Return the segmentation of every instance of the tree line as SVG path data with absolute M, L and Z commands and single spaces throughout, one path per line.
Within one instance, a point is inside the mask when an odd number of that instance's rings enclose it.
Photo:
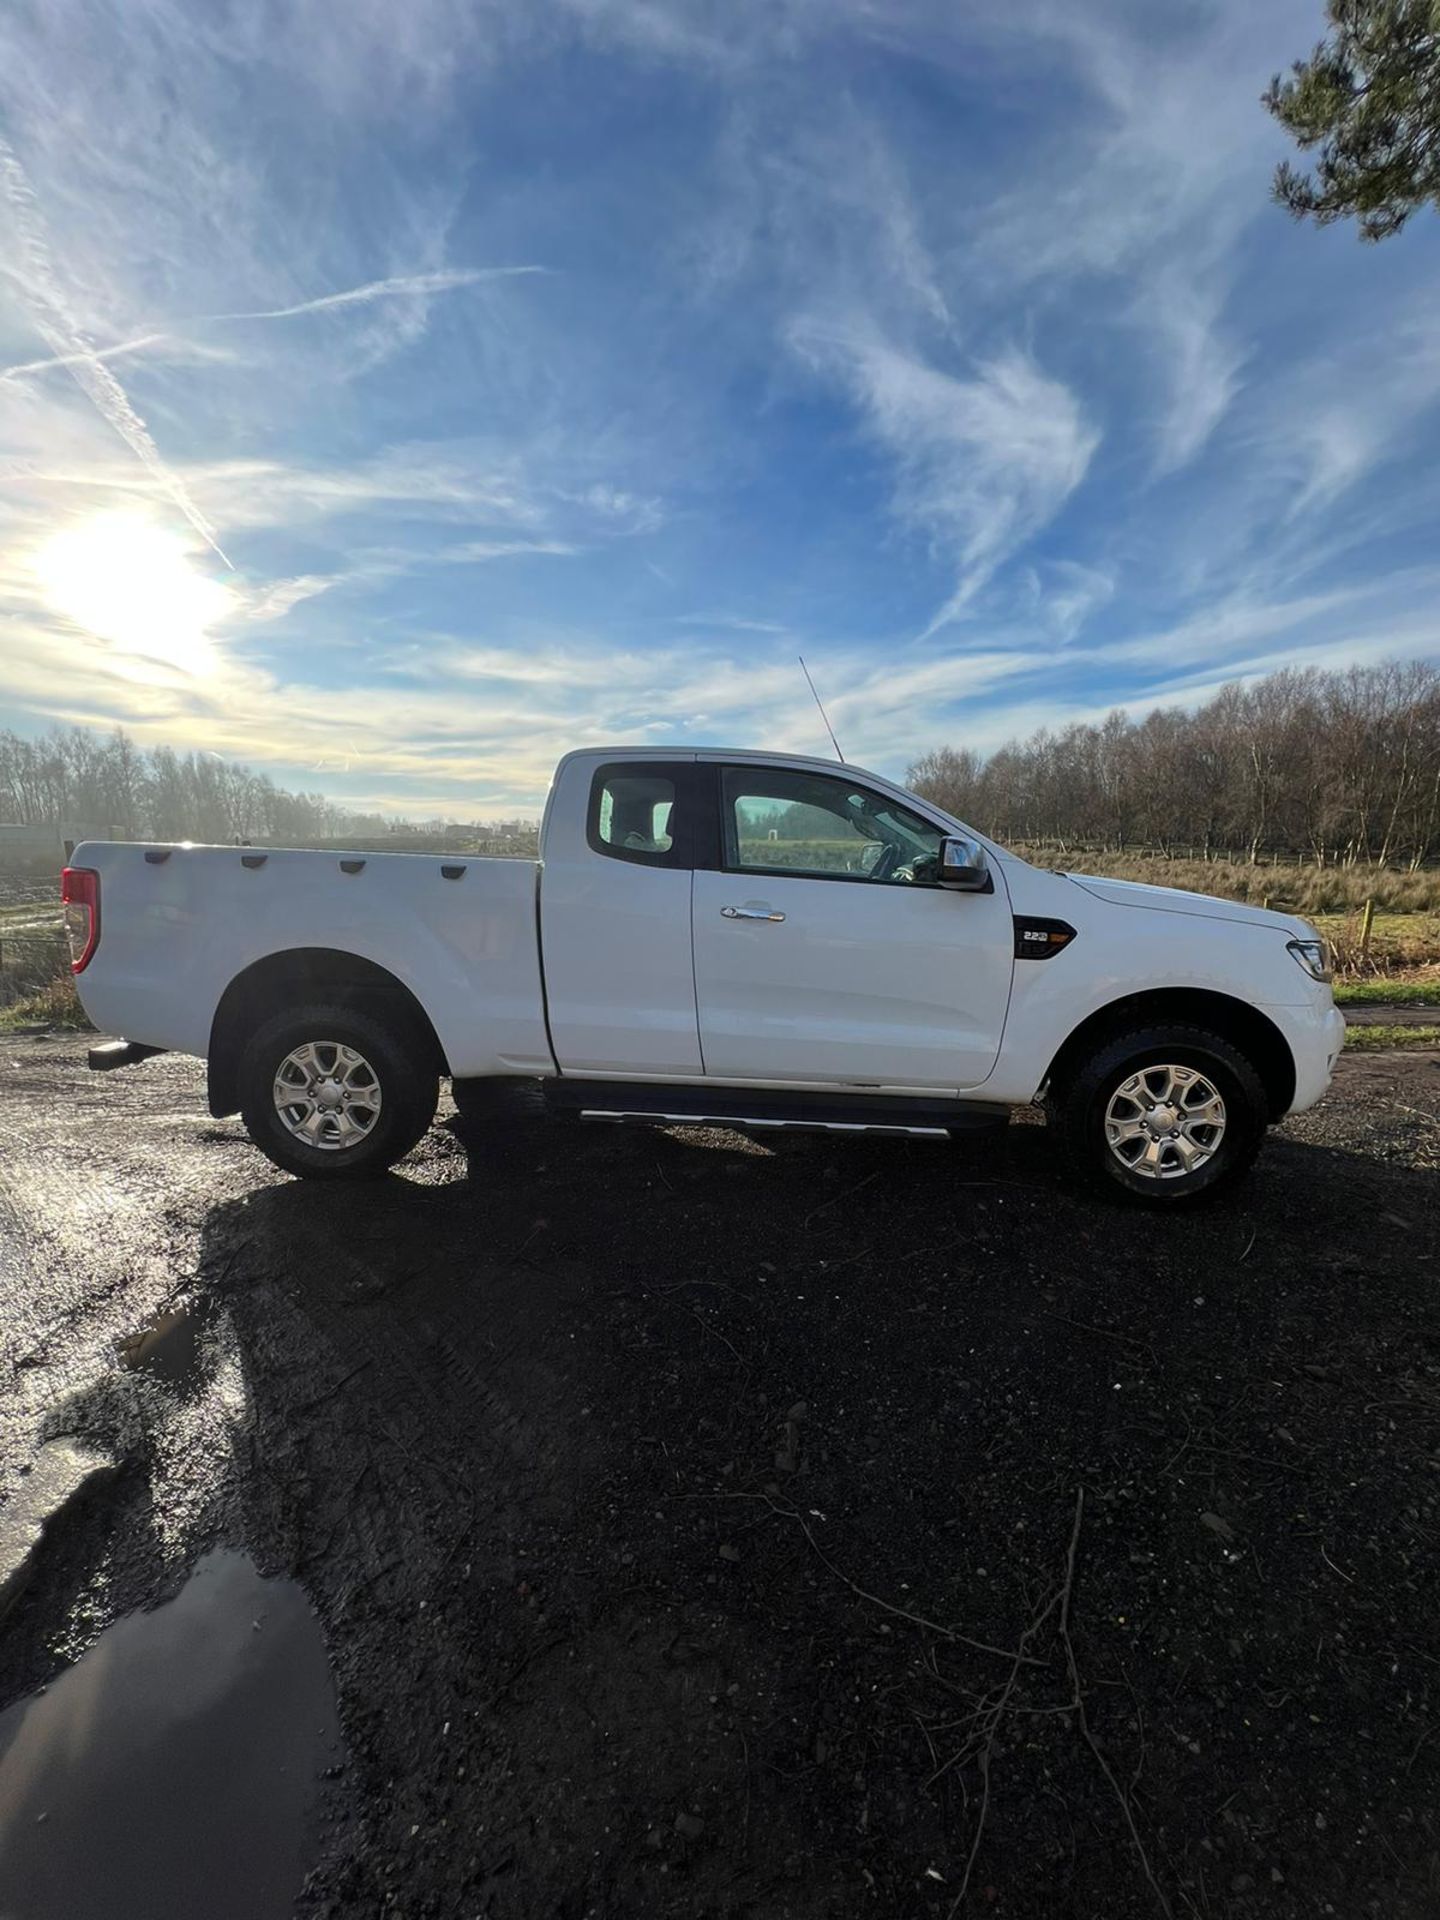
M 390 825 L 381 815 L 349 812 L 317 793 L 290 792 L 263 775 L 209 753 L 179 753 L 167 746 L 143 751 L 121 730 L 104 737 L 84 728 L 57 729 L 33 739 L 0 729 L 0 824 L 70 829 L 160 840 L 312 840 L 353 833 L 384 834 Z
M 1430 662 L 1392 662 L 1340 671 L 1281 670 L 1255 682 L 1230 684 L 1197 710 L 1161 706 L 1137 721 L 1118 710 L 1099 723 L 1040 730 L 983 758 L 968 748 L 940 747 L 910 767 L 909 785 L 949 811 L 1002 839 L 1113 849 L 1143 846 L 1174 854 L 1193 849 L 1208 858 L 1229 851 L 1253 863 L 1270 854 L 1299 855 L 1319 866 L 1369 863 L 1415 869 L 1440 856 L 1440 669 Z

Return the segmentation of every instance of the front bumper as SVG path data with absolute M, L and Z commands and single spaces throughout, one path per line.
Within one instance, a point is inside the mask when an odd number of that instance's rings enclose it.
M 1346 1029 L 1343 1013 L 1334 1006 L 1327 989 L 1324 997 L 1306 1006 L 1265 1007 L 1264 1011 L 1283 1032 L 1290 1046 L 1296 1073 L 1295 1094 L 1288 1111 L 1294 1113 L 1305 1111 L 1320 1099 L 1329 1086 L 1337 1059 L 1344 1044 Z

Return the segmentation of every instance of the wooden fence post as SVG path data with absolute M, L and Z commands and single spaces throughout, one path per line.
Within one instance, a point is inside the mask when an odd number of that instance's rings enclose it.
M 1363 963 L 1368 959 L 1370 948 L 1374 917 L 1375 905 L 1373 897 L 1366 899 L 1362 915 L 1360 939 L 1360 958 Z

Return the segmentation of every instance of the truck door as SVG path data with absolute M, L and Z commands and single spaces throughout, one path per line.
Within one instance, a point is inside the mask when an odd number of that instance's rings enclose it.
M 649 1077 L 702 1074 L 691 948 L 691 900 L 697 769 L 693 761 L 641 759 L 599 765 L 581 761 L 564 778 L 588 782 L 588 790 L 555 793 L 546 841 L 541 890 L 541 946 L 551 1040 L 562 1074 Z
M 994 1069 L 1008 1006 L 1013 963 L 1014 929 L 1003 874 L 995 870 L 991 894 L 957 893 L 935 884 L 941 829 L 881 792 L 846 778 L 762 765 L 702 766 L 699 770 L 717 782 L 720 811 L 719 866 L 696 871 L 693 898 L 694 959 L 701 1042 L 707 1075 L 729 1079 L 923 1091 L 976 1088 Z

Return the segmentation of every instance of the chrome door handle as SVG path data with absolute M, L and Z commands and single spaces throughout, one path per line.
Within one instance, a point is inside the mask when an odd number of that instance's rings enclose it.
M 785 918 L 784 912 L 773 911 L 763 906 L 736 907 L 727 905 L 720 909 L 722 916 L 728 919 L 744 919 L 775 923 L 783 922 Z

